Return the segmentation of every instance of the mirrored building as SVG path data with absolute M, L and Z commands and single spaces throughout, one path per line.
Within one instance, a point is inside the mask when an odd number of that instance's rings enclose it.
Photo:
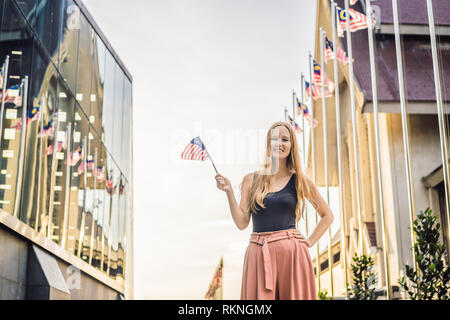
M 0 0 L 0 87 L 1 91 L 0 146 L 0 299 L 103 299 L 132 298 L 132 220 L 133 216 L 132 191 L 132 77 L 80 0 Z

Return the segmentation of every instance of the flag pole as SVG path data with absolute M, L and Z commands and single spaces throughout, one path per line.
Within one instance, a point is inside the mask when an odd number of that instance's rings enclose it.
M 36 208 L 35 221 L 35 225 L 34 227 L 35 231 L 38 231 L 40 212 L 41 201 L 40 197 L 41 191 L 40 193 L 42 181 L 41 183 L 42 160 L 42 152 L 43 148 L 42 147 L 43 139 L 44 117 L 44 105 L 43 100 L 44 102 L 46 98 L 43 94 L 41 97 L 41 111 L 39 115 L 40 125 L 39 143 L 38 164 L 38 170 L 37 191 Z
M 448 152 L 446 132 L 447 132 L 444 113 L 442 105 L 442 96 L 441 81 L 439 73 L 439 66 L 436 43 L 435 26 L 433 12 L 432 0 L 427 0 L 427 6 L 432 52 L 433 68 L 435 83 L 436 100 L 438 115 L 441 149 L 441 153 L 443 165 L 444 186 L 447 222 L 450 222 L 450 197 L 449 170 L 448 161 L 449 157 Z M 450 223 L 447 223 L 447 241 L 448 239 L 447 248 L 448 252 L 450 252 Z
M 339 202 L 341 230 L 341 246 L 342 262 L 344 273 L 344 278 L 346 287 L 348 282 L 348 272 L 346 250 L 346 240 L 344 212 L 343 186 L 342 173 L 342 167 L 341 132 L 340 109 L 339 75 L 338 73 L 337 56 L 336 22 L 336 11 L 337 3 L 333 1 L 331 3 L 332 33 L 334 48 L 334 58 L 333 63 L 334 71 L 335 93 L 336 121 L 337 147 L 338 169 Z M 347 299 L 348 299 L 348 290 L 345 290 Z
M 62 237 L 62 241 L 61 246 L 65 249 L 67 249 L 68 229 L 69 204 L 70 200 L 70 183 L 71 177 L 70 162 L 68 158 L 66 165 L 65 182 L 64 209 Z M 72 125 L 70 121 L 66 127 L 66 137 L 67 145 L 66 154 L 70 156 L 71 148 L 71 131 Z
M 289 120 L 288 119 L 287 116 L 288 112 L 287 107 L 284 108 L 284 113 L 285 121 Z
M 358 230 L 359 228 L 358 237 L 358 247 L 359 255 L 363 255 L 364 251 L 362 219 L 360 196 L 359 166 L 357 131 L 356 107 L 355 102 L 354 86 L 353 79 L 354 81 L 353 62 L 352 45 L 350 29 L 350 25 L 349 0 L 345 0 L 346 25 L 347 41 L 347 49 L 349 56 L 349 83 L 350 89 L 351 111 L 352 121 L 353 143 L 353 151 L 355 170 L 355 179 L 358 220 Z
M 311 140 L 312 162 L 312 175 L 313 183 L 316 184 L 315 156 L 314 123 L 314 111 L 312 95 L 313 93 L 312 89 L 313 84 L 312 67 L 312 55 L 310 50 L 309 52 L 309 62 L 310 84 L 311 100 L 310 109 L 312 125 L 311 126 Z M 320 256 L 319 247 L 319 241 L 316 241 L 316 272 L 318 283 L 318 291 L 321 292 L 320 269 L 319 260 Z M 316 211 L 315 216 L 315 220 L 317 226 L 318 223 L 318 215 Z
M 0 141 L 1 143 L 1 139 L 3 130 L 3 117 L 5 105 L 7 81 L 8 80 L 9 62 L 9 55 L 7 55 L 4 63 L 2 69 L 2 94 L 1 98 L 0 119 Z
M 293 100 L 293 110 L 292 125 L 294 129 L 295 132 L 295 116 L 296 112 L 295 107 L 296 109 L 296 98 L 295 100 L 296 96 L 295 91 L 294 89 L 292 94 Z
M 306 158 L 306 151 L 305 122 L 305 118 L 304 109 L 303 104 L 304 106 L 304 75 L 302 71 L 301 76 L 301 101 L 302 121 L 302 128 L 303 132 L 302 136 L 303 140 L 303 168 L 302 168 L 304 171 L 307 165 Z M 308 232 L 309 234 L 308 227 L 308 209 L 307 211 L 308 206 L 305 206 L 305 221 L 306 237 L 308 237 Z
M 27 101 L 28 95 L 28 76 L 25 76 L 22 80 L 21 87 L 23 88 L 22 95 L 22 122 L 20 139 L 20 143 L 18 161 L 18 172 L 16 180 L 16 190 L 14 206 L 14 217 L 18 218 L 20 206 L 20 200 L 22 193 L 22 183 L 24 158 L 25 148 L 25 143 L 27 124 L 27 113 L 28 113 L 27 109 L 28 99 Z M 20 95 L 20 89 L 19 92 Z
M 370 66 L 371 76 L 373 108 L 376 153 L 378 185 L 379 202 L 382 233 L 384 272 L 386 288 L 387 301 L 392 297 L 389 273 L 389 262 L 387 238 L 385 221 L 384 204 L 384 199 L 382 185 L 380 147 L 379 133 L 378 112 L 377 80 L 374 48 L 373 29 L 372 21 L 373 19 L 373 14 L 371 6 L 371 0 L 366 0 L 366 4 L 368 20 L 368 40 L 369 46 Z
M 325 76 L 324 53 L 324 35 L 325 33 L 322 27 L 320 29 L 320 41 L 321 63 L 321 69 L 322 91 L 323 129 L 323 133 L 324 163 L 324 173 L 326 189 L 326 197 L 327 205 L 329 205 L 329 193 L 328 170 L 328 164 L 327 135 L 327 112 L 326 108 L 325 87 Z M 330 276 L 330 280 L 331 296 L 334 297 L 334 291 L 332 251 L 332 246 L 331 225 L 328 228 L 328 257 Z
M 392 1 L 395 42 L 397 63 L 398 79 L 400 99 L 401 115 L 403 131 L 403 138 L 405 157 L 407 188 L 408 200 L 410 219 L 410 226 L 409 224 L 410 231 L 411 249 L 413 262 L 415 261 L 415 251 L 414 247 L 415 239 L 415 235 L 413 229 L 413 220 L 415 219 L 414 206 L 414 200 L 411 170 L 409 145 L 407 116 L 406 107 L 406 99 L 404 90 L 403 67 L 403 63 L 401 53 L 400 35 L 398 15 L 397 0 Z M 414 270 L 418 275 L 418 268 L 416 267 L 416 263 L 413 263 Z
M 202 143 L 208 156 L 208 157 L 210 160 L 213 166 L 216 173 L 217 175 L 218 173 L 218 172 L 210 155 L 208 151 L 207 150 L 206 146 L 203 142 L 202 140 Z

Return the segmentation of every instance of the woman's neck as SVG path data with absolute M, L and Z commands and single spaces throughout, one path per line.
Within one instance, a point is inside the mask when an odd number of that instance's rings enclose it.
M 271 175 L 276 179 L 285 177 L 290 174 L 286 164 L 286 158 L 282 159 L 274 158 L 272 160 L 272 166 Z

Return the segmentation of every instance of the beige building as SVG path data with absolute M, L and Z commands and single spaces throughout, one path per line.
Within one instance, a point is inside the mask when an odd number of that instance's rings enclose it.
M 345 296 L 342 243 L 345 238 L 345 252 L 350 282 L 352 257 L 358 250 L 358 234 L 362 231 L 363 251 L 374 259 L 380 293 L 386 289 L 380 208 L 373 108 L 369 58 L 368 33 L 366 29 L 351 33 L 354 63 L 354 89 L 355 95 L 357 144 L 359 168 L 360 204 L 363 228 L 359 231 L 352 124 L 348 66 L 338 62 L 338 78 L 334 78 L 333 59 L 325 63 L 325 70 L 329 79 L 339 86 L 340 96 L 340 118 L 342 162 L 343 218 L 344 224 L 332 242 L 334 297 Z M 438 217 L 443 231 L 448 230 L 445 206 L 441 150 L 428 23 L 426 1 L 411 0 L 408 7 L 404 2 L 399 2 L 399 17 L 405 75 L 405 87 L 411 169 L 415 216 L 429 206 Z M 375 57 L 377 69 L 381 172 L 388 254 L 390 283 L 394 298 L 402 298 L 398 281 L 405 272 L 405 265 L 413 265 L 406 172 L 405 155 L 400 108 L 391 0 L 378 0 L 372 3 L 379 16 L 374 36 L 375 42 Z M 444 102 L 450 101 L 450 65 L 445 61 L 450 61 L 450 6 L 442 1 L 434 1 L 435 20 L 439 37 L 438 52 L 439 50 Z M 326 98 L 328 164 L 329 186 L 338 186 L 337 132 L 335 98 Z M 316 165 L 316 185 L 325 187 L 323 149 L 323 112 L 322 99 L 313 100 L 314 118 L 320 122 L 315 129 L 315 155 L 309 149 L 307 174 L 312 177 L 312 160 Z M 324 29 L 328 38 L 332 41 L 331 6 L 329 0 L 317 0 L 317 10 L 314 57 L 320 64 L 320 26 Z M 324 248 L 319 257 L 321 288 L 331 293 L 331 283 L 328 258 L 328 248 Z M 346 35 L 334 45 L 348 53 Z M 365 1 L 359 1 L 352 8 L 366 15 Z M 448 139 L 449 107 L 444 104 Z M 344 0 L 336 1 L 339 7 L 344 8 Z M 447 241 L 447 233 L 443 232 L 441 242 Z M 334 219 L 341 219 L 340 212 L 336 211 Z

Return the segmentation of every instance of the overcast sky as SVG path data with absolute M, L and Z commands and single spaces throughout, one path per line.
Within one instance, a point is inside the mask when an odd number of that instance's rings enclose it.
M 107 38 L 133 76 L 134 128 L 134 187 L 135 299 L 203 299 L 221 256 L 224 257 L 224 299 L 239 299 L 244 255 L 252 229 L 251 225 L 243 231 L 238 230 L 231 217 L 225 193 L 216 188 L 215 172 L 210 162 L 180 160 L 181 153 L 192 138 L 198 135 L 202 138 L 219 172 L 231 180 L 238 202 L 240 197 L 239 185 L 245 174 L 256 169 L 262 161 L 267 130 L 273 122 L 284 119 L 284 106 L 292 113 L 292 90 L 300 91 L 300 72 L 308 72 L 308 51 L 314 49 L 315 7 L 317 1 L 283 0 L 132 0 L 126 2 L 118 0 L 83 0 L 86 6 Z M 327 242 L 326 233 L 321 241 Z M 298 135 L 300 146 L 303 137 Z

